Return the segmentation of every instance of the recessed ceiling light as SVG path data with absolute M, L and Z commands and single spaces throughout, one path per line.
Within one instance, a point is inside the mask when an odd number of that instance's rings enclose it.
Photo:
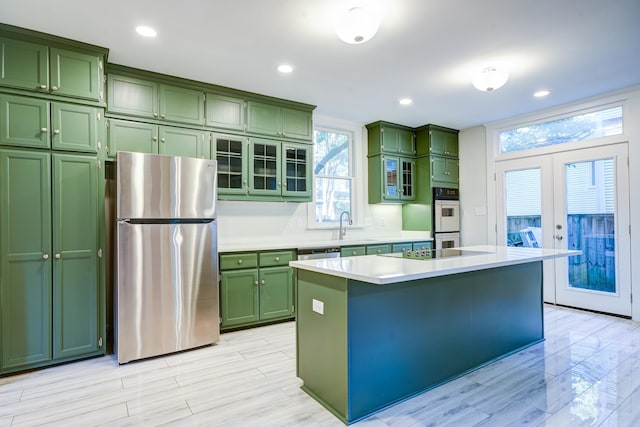
M 282 73 L 290 73 L 292 72 L 294 68 L 290 65 L 286 64 L 283 64 L 278 66 L 278 71 Z
M 544 97 L 550 94 L 550 91 L 548 90 L 542 90 L 535 92 L 533 96 L 539 98 Z
M 158 34 L 157 33 L 154 29 L 146 26 L 140 26 L 136 28 L 137 33 L 145 37 L 154 37 Z
M 408 105 L 412 104 L 412 100 L 409 98 L 403 98 L 399 99 L 399 104 L 402 105 Z

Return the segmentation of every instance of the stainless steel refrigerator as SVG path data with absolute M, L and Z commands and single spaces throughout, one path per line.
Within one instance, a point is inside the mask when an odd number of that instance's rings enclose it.
M 116 222 L 115 349 L 119 363 L 170 353 L 215 343 L 219 338 L 219 316 L 216 205 L 217 174 L 215 161 L 209 160 L 138 153 L 118 152 L 116 164 Z

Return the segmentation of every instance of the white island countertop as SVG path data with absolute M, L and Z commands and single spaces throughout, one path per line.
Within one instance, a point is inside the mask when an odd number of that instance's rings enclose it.
M 465 255 L 431 259 L 411 259 L 380 255 L 373 255 L 301 261 L 292 261 L 289 265 L 296 268 L 375 284 L 382 285 L 433 277 L 500 267 L 543 260 L 578 255 L 582 251 L 498 246 L 485 245 L 456 248 L 463 251 Z

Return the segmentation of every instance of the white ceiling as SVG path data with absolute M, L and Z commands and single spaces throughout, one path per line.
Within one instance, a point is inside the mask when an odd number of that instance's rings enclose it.
M 640 84 L 640 0 L 226 0 L 106 0 L 0 0 L 0 22 L 45 32 L 110 48 L 110 62 L 317 105 L 316 114 L 364 123 L 383 120 L 414 126 L 430 123 L 461 129 L 557 105 Z M 337 38 L 332 25 L 338 15 L 355 5 L 366 5 L 381 15 L 380 31 L 371 41 L 360 45 L 347 45 Z M 488 65 L 506 66 L 512 75 L 504 87 L 491 93 L 477 91 L 470 83 L 472 71 Z M 158 30 L 156 39 L 143 39 L 133 29 L 142 23 Z M 275 67 L 284 61 L 296 67 L 294 73 L 282 76 Z M 552 92 L 546 99 L 533 99 L 533 92 L 545 88 Z M 399 97 L 412 97 L 412 106 L 399 106 Z

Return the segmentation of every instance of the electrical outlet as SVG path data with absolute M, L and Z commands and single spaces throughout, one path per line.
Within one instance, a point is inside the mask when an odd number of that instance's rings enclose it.
M 312 299 L 312 310 L 317 313 L 321 315 L 325 314 L 324 313 L 324 303 L 325 302 L 314 299 Z

